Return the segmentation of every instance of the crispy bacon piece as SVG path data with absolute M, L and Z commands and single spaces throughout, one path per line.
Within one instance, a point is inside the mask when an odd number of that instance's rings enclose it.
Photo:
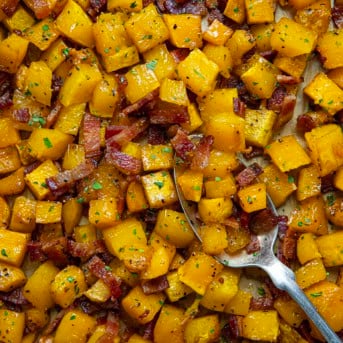
M 62 105 L 59 101 L 56 101 L 46 119 L 46 127 L 49 128 L 53 125 L 54 125 L 57 120 L 58 117 L 61 110 L 63 106 Z
M 112 164 L 119 170 L 126 175 L 135 175 L 139 174 L 142 170 L 142 165 L 141 160 L 120 151 L 116 149 L 110 149 L 110 150 L 106 152 L 105 157 L 106 161 L 111 164 Z
M 332 173 L 325 176 L 321 177 L 321 193 L 326 193 L 331 192 L 335 190 L 334 183 L 334 174 Z
M 26 0 L 25 4 L 33 11 L 37 19 L 42 19 L 48 17 L 52 11 L 50 7 L 50 2 L 47 0 Z
M 142 286 L 141 284 L 144 293 L 147 294 L 151 294 L 155 293 L 160 292 L 168 288 L 169 286 L 168 279 L 167 281 L 166 275 L 162 275 L 162 276 L 142 282 Z
M 332 122 L 333 120 L 332 116 L 327 113 L 327 112 L 320 110 L 316 111 L 310 111 L 305 113 L 298 116 L 297 121 L 296 127 L 298 131 L 302 132 L 302 133 L 311 131 L 313 128 Z
M 58 76 L 57 77 L 54 73 L 52 79 L 52 81 L 51 90 L 52 88 L 52 99 L 56 99 L 61 88 L 63 84 L 63 80 L 62 77 Z
M 255 157 L 262 156 L 263 156 L 264 152 L 264 149 L 259 147 L 253 146 L 249 146 L 249 150 L 248 148 L 247 151 L 243 153 L 244 157 L 249 160 Z
M 275 227 L 278 223 L 278 218 L 273 212 L 273 211 L 267 208 L 262 210 L 258 212 L 252 216 L 249 224 L 249 228 L 253 233 L 258 234 L 270 231 L 275 228 Z
M 233 109 L 234 113 L 235 113 L 240 116 L 244 118 L 245 114 L 245 109 L 246 107 L 243 101 L 242 101 L 238 98 L 233 98 Z
M 114 338 L 118 336 L 119 330 L 119 320 L 118 315 L 111 311 L 109 311 L 107 315 L 105 326 L 105 334 L 98 338 L 97 343 L 112 343 L 114 342 Z
M 190 52 L 189 49 L 183 48 L 179 48 L 172 50 L 170 53 L 173 58 L 174 59 L 176 63 L 178 63 L 182 61 L 188 56 Z
M 237 339 L 242 336 L 242 325 L 243 325 L 241 316 L 230 314 L 228 320 L 227 324 L 225 324 L 221 332 L 223 337 L 228 338 L 230 342 Z
M 81 297 L 75 300 L 74 304 L 75 306 L 79 306 L 85 313 L 91 315 L 96 314 L 105 310 L 116 311 L 119 309 L 118 303 L 117 299 L 110 299 L 103 303 L 96 303 L 92 302 L 85 296 L 81 296 Z M 104 323 L 105 325 L 105 320 Z
M 47 336 L 54 332 L 63 318 L 67 311 L 67 309 L 61 309 L 54 318 L 48 325 L 44 330 L 42 334 L 43 336 Z
M 154 319 L 146 324 L 145 324 L 143 332 L 143 337 L 146 341 L 147 340 L 153 341 L 154 330 L 157 320 L 156 316 Z
M 22 288 L 16 288 L 16 289 L 10 292 L 0 292 L 0 300 L 1 300 L 7 303 L 11 303 L 15 305 L 27 305 L 29 304 L 28 300 L 24 297 Z
M 10 107 L 13 104 L 12 99 L 12 91 L 11 84 L 12 78 L 10 74 L 0 71 L 0 110 Z
M 7 17 L 11 17 L 14 13 L 15 12 L 18 5 L 19 4 L 19 0 L 2 0 L 0 3 L 0 9 L 5 13 Z
M 293 261 L 296 256 L 296 247 L 297 235 L 294 231 L 290 230 L 287 224 L 288 220 L 288 216 L 278 216 L 278 231 L 279 243 L 277 249 L 277 256 L 280 261 L 285 264 L 289 266 L 289 261 Z
M 50 177 L 46 179 L 46 183 L 48 187 L 54 196 L 59 196 L 69 191 L 73 186 L 75 182 L 82 179 L 87 176 L 91 174 L 95 168 L 93 162 L 87 161 L 80 164 L 74 168 L 70 170 L 66 170 L 58 173 L 57 175 Z
M 332 9 L 331 13 L 332 19 L 334 23 L 337 27 L 338 28 L 343 28 L 343 6 L 341 3 L 340 5 L 336 4 Z
M 177 155 L 183 159 L 186 160 L 188 159 L 191 152 L 195 149 L 195 145 L 194 144 L 189 138 L 185 132 L 182 129 L 178 129 L 178 130 L 176 134 L 170 141 Z
M 247 253 L 250 254 L 260 251 L 261 248 L 260 243 L 257 236 L 255 234 L 251 234 L 250 240 L 249 244 L 245 247 Z
M 118 298 L 121 294 L 121 287 L 120 289 L 121 280 L 116 277 L 110 270 L 107 270 L 105 263 L 97 256 L 93 256 L 91 260 L 87 263 L 87 265 L 91 273 L 95 275 L 97 277 L 104 281 L 105 284 L 110 288 L 111 294 L 114 299 Z
M 13 119 L 19 122 L 24 123 L 28 123 L 30 119 L 30 115 L 29 110 L 28 108 L 19 108 L 21 109 L 17 109 L 13 110 L 12 115 Z
M 265 295 L 257 298 L 253 297 L 251 300 L 250 307 L 251 310 L 261 310 L 265 311 L 266 310 L 270 310 L 274 308 L 273 306 L 274 302 L 273 298 L 269 295 Z
M 190 168 L 193 170 L 201 170 L 207 167 L 209 160 L 210 155 L 210 151 L 214 141 L 214 137 L 210 135 L 202 138 L 198 144 L 196 146 L 193 152 L 193 154 Z
M 67 241 L 66 237 L 57 237 L 59 238 L 54 238 L 47 241 L 42 242 L 42 251 L 50 260 L 54 261 L 55 264 L 59 266 L 63 266 L 67 265 L 69 261 L 68 254 L 67 245 Z
M 265 58 L 266 59 L 270 62 L 272 62 L 277 55 L 278 52 L 275 50 L 266 50 L 268 51 L 263 51 L 259 53 L 261 57 Z
M 140 110 L 141 109 L 150 102 L 158 97 L 159 93 L 159 89 L 157 89 L 146 95 L 146 96 L 132 104 L 124 108 L 121 112 L 126 116 L 127 116 Z
M 164 144 L 166 143 L 165 132 L 161 126 L 155 125 L 150 125 L 148 129 L 148 143 L 153 145 Z
M 105 10 L 105 8 L 107 1 L 105 0 L 90 0 L 90 6 L 95 12 L 95 13 L 99 14 L 102 10 Z
M 24 172 L 25 175 L 32 172 L 34 170 L 41 164 L 41 161 L 36 161 L 32 163 L 26 166 L 25 165 Z
M 83 121 L 83 138 L 85 153 L 86 158 L 95 158 L 99 157 L 101 153 L 100 148 L 100 123 L 101 123 L 100 119 L 86 112 Z
M 189 116 L 187 107 L 168 103 L 162 101 L 158 101 L 154 107 L 148 111 L 150 122 L 153 124 L 165 125 L 166 124 L 177 124 L 184 123 L 189 121 Z
M 205 5 L 204 2 L 196 0 L 158 0 L 157 5 L 161 12 L 165 13 L 176 14 L 191 14 L 204 16 L 207 14 L 207 10 Z
M 309 343 L 314 343 L 318 342 L 318 341 L 314 339 L 311 335 L 311 329 L 308 321 L 305 321 L 300 324 L 300 325 L 297 329 L 297 330 L 302 337 Z
M 45 254 L 43 253 L 42 248 L 42 243 L 38 241 L 31 241 L 27 243 L 27 248 L 29 256 L 31 261 L 38 261 L 42 262 L 46 260 L 47 260 L 47 258 Z
M 276 77 L 277 81 L 278 82 L 282 85 L 292 85 L 300 83 L 301 81 L 300 79 L 293 76 L 289 75 L 278 74 Z
M 68 250 L 69 253 L 74 257 L 78 257 L 86 260 L 96 254 L 105 253 L 107 250 L 103 240 L 97 240 L 92 242 L 86 243 L 84 243 L 76 242 L 72 240 L 68 240 L 67 244 Z
M 239 186 L 242 187 L 249 185 L 256 179 L 256 177 L 263 173 L 263 170 L 261 166 L 257 163 L 253 163 L 238 174 L 235 178 Z

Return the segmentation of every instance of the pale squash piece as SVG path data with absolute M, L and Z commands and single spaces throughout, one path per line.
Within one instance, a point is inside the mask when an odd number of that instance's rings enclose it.
M 27 242 L 29 238 L 26 234 L 7 230 L 2 228 L 0 231 L 0 261 L 11 264 L 17 267 L 20 267 L 22 263 L 26 253 L 27 249 Z
M 234 31 L 229 27 L 227 26 L 217 19 L 215 19 L 209 26 L 205 32 L 203 34 L 203 39 L 212 44 L 217 45 L 224 45 L 228 39 L 229 38 L 230 38 Z
M 5 309 L 0 309 L 0 324 L 1 340 L 4 342 L 18 343 L 22 343 L 23 336 L 25 327 L 25 314 L 22 312 L 16 312 Z
M 302 168 L 299 173 L 297 187 L 297 200 L 300 201 L 304 200 L 310 197 L 319 195 L 321 191 L 321 181 L 318 168 L 314 165 L 308 166 L 310 167 Z
M 238 289 L 238 290 L 234 297 L 230 299 L 230 300 L 227 304 L 224 309 L 224 312 L 237 315 L 241 315 L 245 316 L 249 313 L 250 303 L 252 296 L 252 294 L 248 292 Z
M 320 258 L 318 258 L 308 262 L 295 271 L 296 281 L 298 283 L 299 287 L 303 289 L 308 287 L 316 283 L 326 279 L 326 270 L 322 261 Z
M 319 252 L 323 258 L 324 265 L 327 267 L 332 267 L 337 266 L 343 264 L 343 258 L 342 254 L 343 246 L 343 231 L 336 231 L 336 232 L 326 235 L 317 238 L 315 242 L 317 245 Z
M 266 185 L 263 183 L 257 183 L 245 187 L 239 190 L 237 194 L 241 205 L 244 210 L 249 213 L 263 209 L 267 207 L 267 200 Z
M 189 294 L 193 292 L 192 288 L 191 288 L 182 282 L 181 283 L 180 278 L 178 272 L 179 271 L 173 271 L 171 272 L 166 275 L 168 282 L 169 286 L 165 291 L 170 302 L 175 302 L 179 300 Z
M 187 169 L 183 174 L 178 177 L 177 181 L 182 191 L 182 193 L 186 200 L 197 202 L 199 202 L 202 194 L 203 182 L 203 173 L 199 171 L 196 171 Z
M 26 277 L 24 273 L 21 269 L 6 263 L 2 262 L 0 262 L 0 291 L 3 292 L 9 292 L 17 288 L 22 286 L 26 281 Z
M 304 264 L 314 259 L 321 258 L 322 256 L 319 251 L 318 248 L 317 243 L 312 233 L 305 233 L 301 234 L 297 241 L 297 255 L 298 259 L 301 264 Z
M 184 337 L 186 343 L 198 342 L 211 343 L 217 342 L 220 336 L 220 326 L 219 319 L 217 315 L 208 315 L 189 320 L 186 324 Z
M 225 219 L 229 217 L 232 213 L 233 209 L 233 204 L 231 198 L 226 198 L 220 197 L 222 198 L 212 198 L 214 199 L 201 198 L 198 204 L 198 210 L 200 217 L 203 222 L 207 224 L 214 223 L 223 223 Z
M 292 299 L 285 297 L 281 297 L 283 296 L 277 298 L 274 302 L 274 307 L 278 312 L 281 317 L 285 320 L 285 322 L 294 327 L 299 327 L 302 322 L 307 318 L 305 313 L 304 312 L 296 302 Z

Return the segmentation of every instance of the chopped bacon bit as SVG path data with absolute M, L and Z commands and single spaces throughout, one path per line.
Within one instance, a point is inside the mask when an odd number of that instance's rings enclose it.
M 343 5 L 341 4 L 336 4 L 332 9 L 331 13 L 332 17 L 332 19 L 334 23 L 337 27 L 338 28 L 343 28 Z
M 321 193 L 326 193 L 331 192 L 335 190 L 334 183 L 334 174 L 332 173 L 325 176 L 321 177 Z
M 255 157 L 263 156 L 264 152 L 264 149 L 260 147 L 253 146 L 249 146 L 249 148 L 243 154 L 246 159 L 249 160 Z
M 26 2 L 27 4 L 35 14 L 35 15 L 37 18 L 38 19 L 42 19 L 48 17 L 51 13 L 52 12 L 49 0 L 32 0 Z
M 261 57 L 265 58 L 266 59 L 270 62 L 272 62 L 275 58 L 277 55 L 277 51 L 275 50 L 266 50 L 268 51 L 264 51 L 259 53 Z
M 338 112 L 337 112 L 334 117 L 335 117 L 335 119 L 338 123 L 338 124 L 342 125 L 343 123 L 343 110 L 342 110 Z
M 154 107 L 148 111 L 150 122 L 153 124 L 165 125 L 166 124 L 177 124 L 184 123 L 189 121 L 189 116 L 187 106 L 182 106 L 161 101 L 158 101 Z
M 12 77 L 10 74 L 0 71 L 0 110 L 10 107 L 13 103 L 12 100 L 12 91 L 13 91 L 11 87 Z
M 27 243 L 27 248 L 29 256 L 31 261 L 38 261 L 42 262 L 46 260 L 47 260 L 47 258 L 45 254 L 43 253 L 42 248 L 42 243 L 37 241 L 31 241 Z
M 235 229 L 239 229 L 240 225 L 239 221 L 235 217 L 231 216 L 229 217 L 225 219 L 224 219 L 223 223 L 224 225 Z
M 101 336 L 101 337 L 97 339 L 97 343 L 112 343 L 114 342 L 114 338 L 118 336 L 119 330 L 119 320 L 118 315 L 111 311 L 109 311 L 107 315 L 105 327 L 105 334 Z
M 277 288 L 273 283 L 270 278 L 266 277 L 264 280 L 264 282 L 266 286 L 269 293 L 270 293 L 274 300 L 280 297 L 290 299 L 290 296 L 284 291 Z
M 107 269 L 105 263 L 97 256 L 93 256 L 91 260 L 87 263 L 87 265 L 91 273 L 95 275 L 97 277 L 104 281 L 104 282 L 110 289 L 112 297 L 116 299 L 117 298 L 121 295 L 121 291 L 120 286 L 121 282 L 111 271 Z
M 155 293 L 160 292 L 168 288 L 169 286 L 168 279 L 167 281 L 166 275 L 162 275 L 162 276 L 142 282 L 142 288 L 144 293 L 147 294 L 151 294 Z
M 245 248 L 248 254 L 251 254 L 260 251 L 261 248 L 260 243 L 257 236 L 255 234 L 251 234 L 250 241 L 248 245 Z
M 157 321 L 157 317 L 155 317 L 152 321 L 148 322 L 144 327 L 143 333 L 143 337 L 146 341 L 147 340 L 153 341 L 154 329 Z
M 60 90 L 62 86 L 64 81 L 63 81 L 62 77 L 58 76 L 57 77 L 54 73 L 53 75 L 52 80 L 51 90 L 52 88 L 52 99 L 56 99 Z
M 233 109 L 234 113 L 235 113 L 240 116 L 244 118 L 245 114 L 245 111 L 246 107 L 243 101 L 242 101 L 238 98 L 233 98 Z
M 16 289 L 10 292 L 0 292 L 0 300 L 1 300 L 7 303 L 11 303 L 15 305 L 27 305 L 29 304 L 28 300 L 24 297 L 22 288 L 16 288 Z
M 19 122 L 24 123 L 28 123 L 30 119 L 30 115 L 29 110 L 28 108 L 19 108 L 21 109 L 17 109 L 13 110 L 12 115 L 13 119 Z
M 69 191 L 73 186 L 75 182 L 84 178 L 92 173 L 95 167 L 93 163 L 87 160 L 87 161 L 80 164 L 74 168 L 70 170 L 66 170 L 58 173 L 57 175 L 50 177 L 46 179 L 46 183 L 52 194 L 57 197 Z
M 180 0 L 177 1 L 173 0 L 158 0 L 157 3 L 158 7 L 162 13 L 179 14 L 192 14 L 197 15 L 204 16 L 207 14 L 207 10 L 205 5 L 204 2 L 196 0 L 184 0 L 186 1 Z
M 193 154 L 190 169 L 195 170 L 201 170 L 207 167 L 209 160 L 210 155 L 210 151 L 214 141 L 214 137 L 210 135 L 202 138 L 198 144 L 196 146 L 193 152 Z
M 189 138 L 185 132 L 181 129 L 178 129 L 177 133 L 176 134 L 170 141 L 177 155 L 183 159 L 186 160 L 188 159 L 190 153 L 195 149 L 195 145 L 194 144 Z
M 98 14 L 106 9 L 105 7 L 107 2 L 106 0 L 90 0 L 90 7 Z
M 53 125 L 54 125 L 57 120 L 58 117 L 61 110 L 63 106 L 62 105 L 59 101 L 56 101 L 46 119 L 46 127 L 49 128 Z
M 310 111 L 298 116 L 297 120 L 296 129 L 303 133 L 311 131 L 313 128 L 332 122 L 333 120 L 332 116 L 327 113 L 326 111 L 319 110 L 317 111 Z
M 59 237 L 57 238 L 51 239 L 47 241 L 42 242 L 42 252 L 57 265 L 59 266 L 63 266 L 67 265 L 69 261 L 67 253 L 67 239 L 64 237 Z
M 262 210 L 258 212 L 252 216 L 249 225 L 249 229 L 254 233 L 258 235 L 258 234 L 267 232 L 273 230 L 278 223 L 278 218 L 273 212 L 271 209 L 267 208 Z
M 13 104 L 12 100 L 12 96 L 10 92 L 11 91 L 6 91 L 0 95 L 0 110 L 2 110 L 9 107 Z
M 239 186 L 242 187 L 250 185 L 256 178 L 258 176 L 263 173 L 263 170 L 261 166 L 257 163 L 253 163 L 238 174 L 235 178 Z
M 251 300 L 250 307 L 251 310 L 264 310 L 262 311 L 274 309 L 274 301 L 272 297 L 267 295 L 268 296 L 262 296 L 257 298 L 253 297 Z
M 155 125 L 150 125 L 148 129 L 148 143 L 153 145 L 164 144 L 165 144 L 166 141 L 165 132 L 161 126 Z
M 106 127 L 105 134 L 105 138 L 106 140 L 110 138 L 115 135 L 116 135 L 128 127 L 129 126 L 123 125 L 110 125 Z
M 67 309 L 61 309 L 57 314 L 55 317 L 48 325 L 44 330 L 42 334 L 43 336 L 47 336 L 54 332 L 60 323 L 67 311 Z
M 118 303 L 117 299 L 110 299 L 103 303 L 96 303 L 92 302 L 85 296 L 81 296 L 81 297 L 75 300 L 74 304 L 75 306 L 79 306 L 85 313 L 91 315 L 99 313 L 105 310 L 117 311 L 118 309 Z M 104 320 L 103 325 L 107 322 Z
M 243 322 L 242 324 L 242 319 L 243 317 L 231 314 L 230 313 L 227 324 L 225 324 L 222 330 L 222 336 L 229 339 L 229 341 L 237 339 L 242 336 L 243 329 L 242 328 Z
M 4 12 L 7 17 L 12 17 L 12 16 L 16 10 L 17 7 L 19 3 L 19 0 L 2 0 L 0 4 L 0 9 Z
M 24 169 L 24 173 L 25 175 L 30 173 L 38 167 L 41 163 L 41 161 L 36 161 L 32 163 L 33 164 L 27 165 Z
M 110 149 L 110 150 L 106 152 L 105 157 L 106 161 L 111 164 L 112 164 L 119 170 L 126 175 L 134 175 L 139 174 L 142 170 L 142 165 L 141 160 L 132 156 L 122 152 L 116 149 Z
M 278 82 L 282 85 L 292 85 L 300 83 L 301 81 L 300 79 L 290 75 L 285 75 L 279 74 L 276 76 L 277 82 Z
M 188 56 L 190 52 L 189 49 L 183 48 L 179 48 L 172 50 L 170 53 L 173 58 L 177 64 L 182 61 Z
M 300 325 L 297 329 L 297 330 L 301 336 L 305 339 L 306 342 L 310 343 L 314 343 L 318 342 L 317 340 L 313 339 L 313 337 L 311 335 L 311 329 L 308 321 L 305 321 L 300 324 Z
M 98 240 L 91 242 L 86 243 L 76 242 L 72 240 L 68 240 L 68 250 L 72 257 L 78 257 L 86 260 L 93 256 L 93 255 L 103 253 L 107 251 L 106 247 L 103 241 L 102 240 Z
M 296 255 L 297 237 L 297 233 L 292 230 L 288 229 L 284 238 L 282 242 L 282 253 L 285 258 L 289 261 L 293 261 L 296 259 Z
M 256 51 L 256 47 L 253 47 L 253 48 L 246 52 L 242 57 L 242 61 L 243 63 L 247 63 L 250 58 L 254 55 Z
M 83 138 L 85 153 L 86 158 L 95 158 L 99 157 L 101 153 L 100 148 L 100 126 L 101 122 L 100 119 L 86 112 L 83 121 Z
M 127 116 L 138 111 L 153 100 L 157 98 L 159 94 L 159 89 L 156 89 L 148 94 L 144 97 L 136 102 L 126 107 L 122 110 L 122 113 L 126 116 Z

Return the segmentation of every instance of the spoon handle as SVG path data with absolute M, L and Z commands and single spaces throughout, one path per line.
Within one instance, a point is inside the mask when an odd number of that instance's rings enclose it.
M 340 339 L 323 318 L 317 311 L 314 306 L 297 284 L 295 280 L 295 276 L 292 270 L 287 267 L 276 258 L 274 257 L 267 265 L 261 266 L 270 276 L 275 286 L 280 289 L 285 291 L 297 302 L 307 315 L 310 320 L 314 323 L 325 339 L 329 343 L 339 343 L 343 342 Z

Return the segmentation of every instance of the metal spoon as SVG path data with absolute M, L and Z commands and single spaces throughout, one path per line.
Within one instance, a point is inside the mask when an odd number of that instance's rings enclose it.
M 287 292 L 300 306 L 316 326 L 328 343 L 341 343 L 341 340 L 329 326 L 295 281 L 295 276 L 292 270 L 286 266 L 274 255 L 273 248 L 278 232 L 278 225 L 270 231 L 257 236 L 260 243 L 261 248 L 258 254 L 248 254 L 244 249 L 239 253 L 234 255 L 230 255 L 224 252 L 214 257 L 223 265 L 235 268 L 250 267 L 258 267 L 264 270 L 270 277 L 275 286 L 279 289 Z M 202 241 L 199 232 L 199 228 L 200 224 L 195 215 L 195 210 L 194 206 L 190 206 L 189 202 L 185 199 L 177 180 L 182 169 L 178 163 L 174 163 L 174 179 L 179 200 L 184 213 L 194 233 L 199 240 Z M 275 215 L 279 215 L 270 197 L 267 194 L 267 201 L 268 207 L 272 210 Z M 191 141 L 197 141 L 202 138 L 202 134 L 190 135 Z

